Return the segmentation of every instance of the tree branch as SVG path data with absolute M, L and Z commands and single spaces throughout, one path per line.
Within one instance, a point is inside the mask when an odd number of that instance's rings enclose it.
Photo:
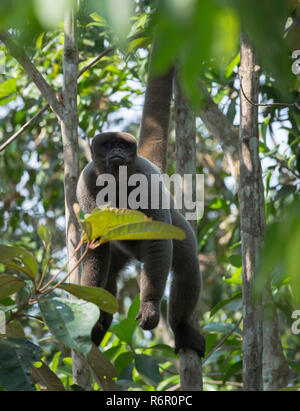
M 99 55 L 94 58 L 85 66 L 78 72 L 78 74 L 77 78 L 78 78 L 85 72 L 90 68 L 100 61 L 102 58 L 111 52 L 115 50 L 115 47 L 110 47 L 101 52 Z
M 238 182 L 239 176 L 239 167 L 238 144 L 238 135 L 233 126 L 224 114 L 220 110 L 211 97 L 207 90 L 205 85 L 200 81 L 200 87 L 205 97 L 205 103 L 199 108 L 198 113 L 201 119 L 207 128 L 217 139 L 225 155 L 230 167 L 231 173 L 235 180 Z
M 62 117 L 64 112 L 64 108 L 62 103 L 58 101 L 55 90 L 49 85 L 42 75 L 36 68 L 27 55 L 24 49 L 17 43 L 15 41 L 9 33 L 5 32 L 0 32 L 0 39 L 5 45 L 10 53 L 19 63 L 23 67 L 29 78 L 33 81 L 40 91 L 41 93 L 60 120 Z
M 0 146 L 0 152 L 2 151 L 11 143 L 37 120 L 49 107 L 48 103 L 47 105 L 42 108 L 35 116 L 28 121 L 15 133 L 4 143 Z

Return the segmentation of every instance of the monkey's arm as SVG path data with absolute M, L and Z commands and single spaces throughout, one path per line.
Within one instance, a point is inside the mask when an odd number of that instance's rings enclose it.
M 99 190 L 96 185 L 96 175 L 93 166 L 93 162 L 89 162 L 85 167 L 81 173 L 78 181 L 76 195 L 77 195 L 77 199 L 81 208 L 84 213 L 91 213 L 93 209 L 97 207 L 96 201 L 97 189 Z

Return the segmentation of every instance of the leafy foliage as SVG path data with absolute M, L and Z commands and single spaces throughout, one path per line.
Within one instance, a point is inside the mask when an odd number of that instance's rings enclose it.
M 93 389 L 109 389 L 116 383 L 125 389 L 163 390 L 176 388 L 179 381 L 172 344 L 172 336 L 167 332 L 146 333 L 139 329 L 135 318 L 139 305 L 133 267 L 129 267 L 119 285 L 120 297 L 118 302 L 103 290 L 61 284 L 53 289 L 65 274 L 60 262 L 65 259 L 64 223 L 63 150 L 58 123 L 52 112 L 48 110 L 35 123 L 0 153 L 0 226 L 2 243 L 0 247 L 0 314 L 6 318 L 6 335 L 0 335 L 0 389 L 76 389 L 72 384 L 70 347 L 80 349 L 94 374 Z M 197 107 L 203 97 L 198 88 L 198 78 L 205 84 L 218 108 L 237 130 L 239 105 L 238 52 L 239 29 L 242 24 L 256 48 L 261 66 L 260 87 L 260 101 L 264 103 L 293 102 L 299 100 L 299 78 L 292 75 L 290 54 L 298 45 L 299 35 L 296 29 L 283 36 L 287 15 L 294 15 L 299 2 L 275 0 L 207 1 L 189 0 L 185 2 L 167 0 L 157 3 L 147 0 L 136 0 L 126 23 L 116 31 L 116 21 L 107 1 L 81 0 L 78 18 L 78 43 L 81 69 L 97 55 L 110 47 L 115 48 L 80 77 L 78 83 L 78 102 L 81 166 L 87 161 L 88 140 L 98 132 L 116 128 L 137 135 L 148 68 L 148 52 L 154 30 L 160 40 L 153 56 L 157 73 L 169 67 L 175 59 L 179 61 L 182 80 L 189 97 Z M 205 284 L 201 302 L 201 318 L 207 341 L 206 358 L 203 363 L 204 389 L 234 390 L 242 388 L 241 303 L 241 251 L 237 194 L 229 169 L 216 136 L 197 120 L 197 173 L 205 173 L 205 212 L 198 224 L 198 253 Z M 290 390 L 299 387 L 299 337 L 291 333 L 292 313 L 299 308 L 299 216 L 300 142 L 299 109 L 282 105 L 260 108 L 260 151 L 265 189 L 267 230 L 261 261 L 258 291 L 262 291 L 267 281 L 271 281 L 273 299 L 277 309 L 285 356 L 293 371 L 289 380 Z M 62 85 L 62 67 L 63 35 L 59 13 L 49 29 L 36 7 L 38 1 L 2 0 L 0 4 L 0 31 L 9 29 L 24 46 L 30 58 L 47 81 L 59 91 Z M 45 102 L 31 81 L 1 43 L 0 51 L 5 57 L 5 71 L 0 73 L 0 138 L 1 144 L 39 111 Z M 114 239 L 113 234 L 120 234 L 118 224 L 132 225 L 136 233 L 141 226 L 152 227 L 143 215 L 114 215 L 106 226 L 97 212 L 85 218 L 86 239 L 97 238 L 112 229 L 109 239 Z M 87 336 L 101 308 L 115 312 L 118 305 L 119 311 L 99 350 L 89 344 Z M 169 171 L 174 170 L 174 134 L 172 129 L 169 147 Z M 87 307 L 91 318 L 88 327 L 83 327 Z M 64 298 L 66 290 L 81 300 Z M 162 318 L 167 330 L 165 305 L 163 301 Z M 45 289 L 46 282 L 59 271 L 59 275 Z

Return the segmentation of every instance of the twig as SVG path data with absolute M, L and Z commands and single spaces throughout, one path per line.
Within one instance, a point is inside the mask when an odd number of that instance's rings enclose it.
M 246 95 L 244 91 L 242 83 L 244 77 L 240 76 L 240 87 L 243 95 L 247 102 L 253 106 L 257 107 L 261 106 L 265 107 L 276 106 L 291 106 L 295 107 L 299 110 L 300 110 L 300 106 L 298 102 L 290 103 L 277 103 L 279 102 L 271 103 L 255 103 L 250 100 Z
M 37 114 L 28 121 L 14 134 L 4 143 L 0 146 L 0 152 L 2 151 L 11 143 L 21 134 L 28 128 L 30 127 L 32 123 L 36 121 L 41 115 L 42 114 L 49 108 L 49 104 L 48 104 L 42 108 Z
M 115 47 L 110 47 L 103 51 L 97 56 L 94 58 L 85 66 L 78 72 L 77 78 L 78 78 L 85 72 L 94 65 L 101 59 L 105 56 L 111 52 L 115 50 Z
M 42 284 L 47 271 L 48 265 L 49 267 L 50 259 L 49 255 L 48 254 L 45 266 L 39 282 L 37 286 L 38 291 L 39 290 Z
M 240 318 L 240 319 L 232 330 L 226 335 L 225 336 L 216 346 L 212 349 L 204 359 L 202 365 L 203 366 L 206 361 L 222 346 L 225 342 L 238 328 L 242 321 L 243 317 Z
M 58 276 L 63 270 L 67 265 L 69 262 L 79 250 L 83 243 L 83 241 L 81 240 L 75 249 L 73 253 L 66 263 L 63 266 L 57 273 L 53 276 L 52 277 L 42 288 L 38 290 L 40 293 L 44 291 Z M 76 266 L 75 269 L 77 266 L 76 264 Z M 89 243 L 88 244 L 89 246 Z
M 8 32 L 0 32 L 0 39 L 5 45 L 9 51 L 12 56 L 17 60 L 27 74 L 29 78 L 33 81 L 40 91 L 42 95 L 47 101 L 50 106 L 56 114 L 60 119 L 64 116 L 64 107 L 62 103 L 58 100 L 55 90 L 51 87 L 42 75 L 31 61 L 27 55 L 25 51 L 13 38 Z
M 68 272 L 64 278 L 57 283 L 49 290 L 48 290 L 46 294 L 47 294 L 52 291 L 65 281 L 79 265 L 83 259 L 84 259 L 87 254 L 89 250 L 89 246 L 90 244 L 88 243 L 85 250 L 82 255 L 79 259 L 74 267 Z
M 49 104 L 48 104 L 42 108 L 34 117 L 27 122 L 14 134 L 2 145 L 0 147 L 0 152 L 2 151 L 11 143 L 16 139 L 34 122 L 49 108 Z M 79 71 L 77 78 L 78 80 L 81 75 L 98 62 L 105 56 L 111 52 L 115 49 L 115 47 L 111 47 L 103 51 L 90 62 Z M 0 39 L 2 40 L 1 36 L 0 34 Z

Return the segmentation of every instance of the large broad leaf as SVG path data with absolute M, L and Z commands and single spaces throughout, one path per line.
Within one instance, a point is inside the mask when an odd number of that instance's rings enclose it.
M 40 348 L 28 341 L 23 339 L 5 338 L 0 339 L 0 385 L 7 389 L 16 391 L 21 390 L 23 391 L 34 390 L 34 386 L 30 375 L 30 371 L 32 364 L 40 359 Z
M 160 375 L 158 366 L 154 358 L 150 356 L 142 354 L 135 356 L 135 365 L 136 369 L 141 376 L 147 381 L 148 381 L 152 384 L 157 385 L 160 379 Z
M 127 224 L 114 228 L 102 236 L 100 240 L 100 244 L 102 244 L 110 241 L 133 240 L 144 240 L 167 239 L 171 239 L 183 240 L 185 237 L 185 232 L 179 228 L 172 225 L 156 221 L 146 221 L 142 222 Z
M 111 363 L 107 357 L 93 344 L 91 350 L 87 355 L 86 358 L 88 365 L 91 369 L 93 373 L 95 379 L 101 387 L 105 390 L 116 390 L 117 386 L 113 379 L 113 378 L 117 377 L 118 373 L 115 367 Z
M 64 386 L 60 380 L 53 371 L 49 368 L 47 364 L 43 362 L 38 362 L 34 364 L 31 369 L 32 373 L 32 377 L 35 382 L 45 387 L 49 391 L 65 391 L 65 390 Z
M 120 340 L 125 342 L 129 345 L 132 346 L 132 340 L 133 334 L 137 326 L 138 323 L 139 322 L 129 318 L 123 320 L 118 324 L 111 327 L 111 329 L 112 333 L 116 335 Z
M 37 262 L 34 256 L 26 250 L 24 248 L 4 245 L 0 245 L 0 262 L 6 266 L 17 270 L 22 272 L 26 275 L 33 280 L 35 279 L 38 271 L 38 267 Z
M 0 300 L 1 300 L 6 297 L 13 294 L 19 290 L 27 284 L 21 279 L 12 275 L 1 274 L 0 277 Z
M 148 220 L 147 216 L 140 211 L 125 209 L 108 208 L 103 210 L 95 209 L 89 216 L 85 218 L 84 222 L 82 223 L 87 235 L 91 239 L 95 239 L 102 236 L 105 233 L 115 227 L 121 225 L 135 222 L 146 221 Z
M 133 300 L 129 308 L 127 316 L 129 320 L 130 319 L 135 320 L 135 319 L 138 314 L 140 306 L 140 294 L 137 294 L 135 298 Z
M 114 296 L 106 290 L 102 288 L 98 287 L 78 285 L 74 284 L 63 284 L 59 286 L 59 287 L 74 295 L 79 298 L 83 299 L 96 305 L 102 310 L 106 312 L 112 313 L 112 314 L 118 311 L 118 302 Z
M 83 353 L 84 355 L 88 354 L 92 347 L 92 343 L 90 337 L 92 328 L 98 319 L 100 314 L 98 306 L 88 302 L 72 299 L 72 300 L 54 297 L 56 298 L 41 298 L 38 302 L 43 318 L 53 335 L 64 344 L 71 348 Z

